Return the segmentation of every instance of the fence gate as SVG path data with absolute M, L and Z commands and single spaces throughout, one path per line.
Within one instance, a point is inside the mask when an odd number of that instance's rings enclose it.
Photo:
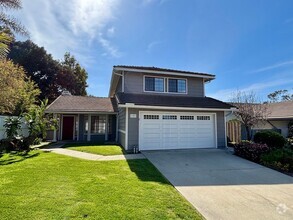
M 238 121 L 230 121 L 228 122 L 227 123 L 227 132 L 228 142 L 232 142 L 239 143 L 241 140 L 241 123 Z

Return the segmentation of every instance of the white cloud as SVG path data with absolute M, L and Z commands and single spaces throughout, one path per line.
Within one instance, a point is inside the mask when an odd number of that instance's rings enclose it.
M 263 72 L 265 71 L 274 69 L 282 67 L 289 65 L 292 65 L 293 64 L 293 60 L 289 60 L 289 61 L 282 62 L 268 66 L 258 69 L 251 71 L 251 73 L 256 73 Z
M 237 91 L 246 92 L 250 92 L 252 91 L 259 94 L 260 93 L 264 90 L 278 86 L 291 85 L 293 84 L 293 78 L 287 79 L 289 78 L 282 78 L 278 79 L 275 79 L 270 81 L 266 81 L 255 83 L 246 87 L 238 88 L 231 88 L 217 91 L 217 92 L 212 94 L 208 94 L 209 97 L 211 97 L 222 100 L 223 101 L 228 101 L 232 98 L 233 94 Z
M 154 42 L 149 43 L 146 50 L 147 53 L 151 53 L 154 48 L 158 45 L 162 43 L 159 41 L 152 41 Z
M 108 55 L 108 54 L 112 56 L 113 57 L 117 58 L 121 57 L 122 53 L 116 48 L 112 45 L 111 45 L 110 41 L 106 39 L 101 35 L 99 37 L 99 41 L 100 43 L 107 53 L 105 54 L 104 52 L 104 55 Z
M 107 36 L 109 37 L 113 37 L 115 33 L 116 30 L 115 27 L 110 27 L 112 28 L 108 28 L 107 31 Z
M 104 52 L 111 56 L 119 53 L 117 47 L 113 46 L 110 40 L 103 38 L 103 40 L 100 39 L 100 35 L 104 33 L 108 36 L 107 33 L 109 31 L 108 26 L 112 26 L 114 32 L 113 22 L 116 20 L 115 15 L 121 0 L 73 0 L 69 1 L 59 0 L 44 1 L 34 0 L 23 0 L 23 8 L 18 15 L 21 21 L 27 28 L 30 33 L 31 39 L 40 46 L 44 46 L 46 50 L 54 55 L 54 57 L 61 58 L 66 51 L 69 51 L 78 57 L 84 57 L 84 61 L 88 59 L 92 51 L 92 44 L 98 42 Z M 112 50 L 106 48 L 115 48 L 115 52 Z M 105 41 L 107 42 L 107 46 L 105 46 Z

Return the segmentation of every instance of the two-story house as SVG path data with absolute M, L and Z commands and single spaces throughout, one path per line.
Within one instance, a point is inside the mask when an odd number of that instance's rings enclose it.
M 114 66 L 110 86 L 109 97 L 105 98 L 73 96 L 69 94 L 61 94 L 47 109 L 47 113 L 53 113 L 60 121 L 59 129 L 51 137 L 55 140 L 98 141 L 115 141 L 121 144 L 125 149 L 130 151 L 136 147 L 141 150 L 183 149 L 192 148 L 216 148 L 226 146 L 226 130 L 225 115 L 233 110 L 233 106 L 215 99 L 205 96 L 205 84 L 215 79 L 215 75 L 193 72 L 150 67 L 126 66 Z

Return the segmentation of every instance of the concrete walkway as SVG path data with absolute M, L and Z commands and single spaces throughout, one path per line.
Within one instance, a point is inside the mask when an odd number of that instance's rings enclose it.
M 210 149 L 195 149 L 197 150 L 165 151 L 148 151 L 143 153 L 189 202 L 207 219 L 229 219 L 233 220 L 250 219 L 293 219 L 293 178 L 273 170 L 232 155 L 224 150 Z
M 145 159 L 145 156 L 141 154 L 134 154 L 122 155 L 118 155 L 106 156 L 89 153 L 79 151 L 71 150 L 64 148 L 61 147 L 65 144 L 55 144 L 46 148 L 40 149 L 40 150 L 48 152 L 51 152 L 59 154 L 73 157 L 87 160 L 98 161 L 103 161 L 122 160 L 141 159 Z

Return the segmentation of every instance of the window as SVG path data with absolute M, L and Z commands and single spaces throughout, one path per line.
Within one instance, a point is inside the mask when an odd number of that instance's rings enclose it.
M 164 92 L 164 78 L 149 77 L 145 77 L 145 91 L 151 91 L 160 92 Z
M 106 116 L 102 115 L 98 116 L 92 116 L 91 119 L 91 133 L 94 134 L 103 134 L 105 133 L 106 123 Z
M 177 120 L 177 116 L 175 115 L 163 115 L 162 118 L 164 120 Z
M 194 120 L 194 116 L 180 116 L 180 120 Z
M 210 116 L 197 116 L 197 120 L 210 120 Z
M 159 119 L 159 115 L 144 115 L 144 119 L 151 119 L 155 120 Z
M 186 80 L 184 79 L 174 79 L 170 78 L 169 80 L 168 78 L 168 92 L 181 93 L 186 93 Z
M 88 117 L 86 114 L 84 117 L 84 133 L 87 134 L 88 130 Z

